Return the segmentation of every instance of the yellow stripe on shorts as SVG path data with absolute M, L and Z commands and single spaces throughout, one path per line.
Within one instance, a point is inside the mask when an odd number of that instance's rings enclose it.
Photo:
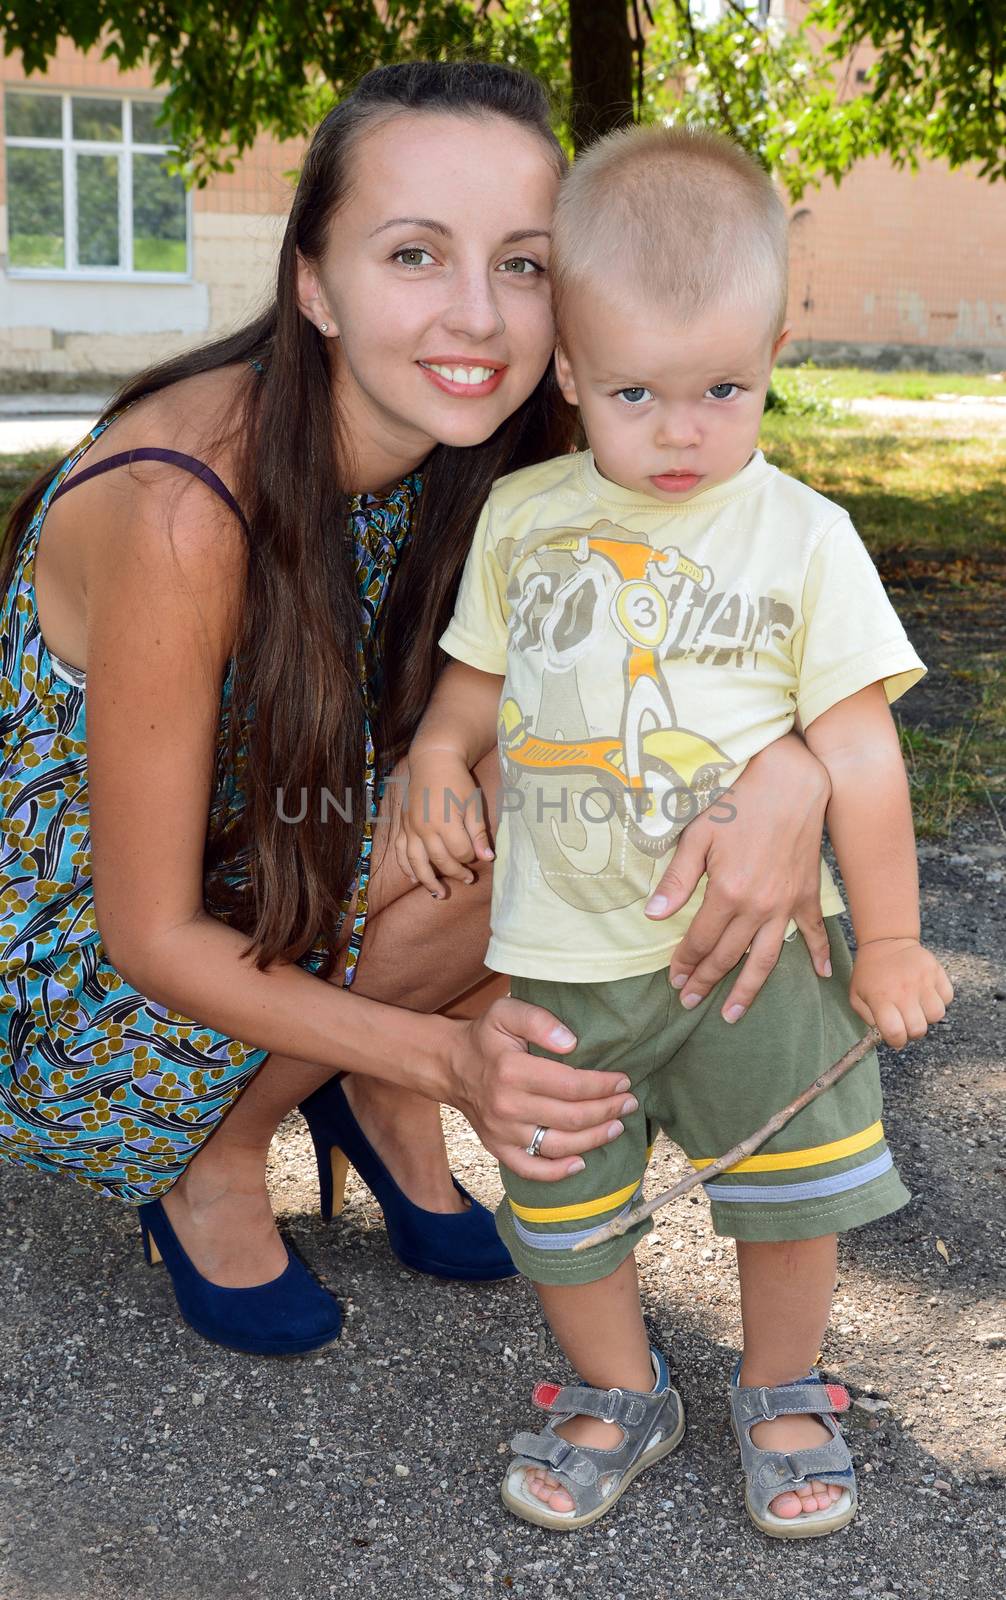
M 823 1145 L 806 1149 L 753 1156 L 738 1162 L 725 1170 L 729 1173 L 782 1171 L 824 1164 L 858 1153 L 880 1142 L 884 1137 L 883 1123 L 878 1121 L 857 1134 Z M 693 1167 L 700 1169 L 710 1165 L 717 1158 L 689 1158 Z
M 510 1197 L 509 1205 L 512 1212 L 525 1222 L 540 1223 L 559 1221 L 570 1221 L 600 1215 L 605 1212 L 617 1209 L 634 1195 L 642 1179 L 638 1178 L 618 1191 L 594 1200 L 557 1207 L 531 1207 L 520 1205 Z M 646 1151 L 646 1160 L 648 1164 L 653 1148 L 652 1144 Z

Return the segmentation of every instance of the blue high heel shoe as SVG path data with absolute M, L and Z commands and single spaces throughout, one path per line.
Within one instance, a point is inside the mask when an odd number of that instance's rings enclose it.
M 171 1279 L 181 1316 L 194 1330 L 209 1341 L 244 1354 L 286 1356 L 312 1351 L 337 1339 L 341 1330 L 341 1311 L 337 1300 L 317 1283 L 300 1260 L 288 1251 L 288 1265 L 278 1278 L 259 1286 L 225 1289 L 200 1276 L 180 1244 L 159 1199 L 138 1208 L 145 1258 L 151 1267 L 162 1260 Z
M 332 1078 L 298 1107 L 308 1123 L 317 1159 L 322 1219 L 327 1222 L 343 1210 L 346 1173 L 350 1163 L 381 1205 L 392 1251 L 405 1267 L 437 1277 L 470 1281 L 500 1280 L 517 1274 L 509 1253 L 498 1235 L 492 1214 L 469 1194 L 456 1178 L 452 1178 L 455 1187 L 470 1205 L 461 1213 L 438 1213 L 419 1208 L 403 1193 L 370 1144 L 356 1120 L 339 1081 Z

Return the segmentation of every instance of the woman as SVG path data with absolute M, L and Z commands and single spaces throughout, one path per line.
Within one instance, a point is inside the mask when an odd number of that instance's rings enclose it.
M 209 1339 L 261 1354 L 313 1349 L 338 1335 L 339 1309 L 280 1241 L 263 1178 L 269 1141 L 282 1116 L 302 1102 L 316 1145 L 326 1210 L 333 1205 L 345 1153 L 380 1197 L 395 1249 L 412 1266 L 453 1276 L 500 1277 L 511 1270 L 486 1213 L 450 1179 L 436 1102 L 459 1106 L 493 1154 L 544 1179 L 568 1174 L 583 1152 L 618 1134 L 626 1082 L 607 1072 L 575 1073 L 526 1053 L 529 1040 L 559 1056 L 573 1041 L 548 1013 L 502 998 L 484 968 L 489 869 L 432 897 L 400 874 L 372 813 L 423 709 L 437 670 L 437 645 L 480 507 L 495 476 L 570 447 L 573 423 L 548 369 L 553 335 L 546 274 L 549 219 L 564 161 L 538 84 L 495 65 L 416 65 L 376 70 L 324 121 L 308 151 L 281 252 L 275 305 L 245 330 L 145 373 L 123 390 L 83 446 L 28 491 L 15 510 L 4 567 L 1 939 L 0 1156 L 60 1172 L 139 1209 L 148 1259 L 164 1256 L 184 1317 Z M 798 740 L 765 752 L 738 783 L 730 828 L 702 819 L 690 829 L 665 882 L 673 909 L 709 870 L 706 904 L 673 969 L 701 996 L 752 947 L 729 1001 L 751 1002 L 793 911 L 823 973 L 827 954 L 816 894 L 824 784 Z M 751 852 L 744 817 L 776 815 L 775 850 Z M 491 798 L 499 776 L 490 760 L 476 774 Z M 398 799 L 393 782 L 381 798 L 385 818 Z

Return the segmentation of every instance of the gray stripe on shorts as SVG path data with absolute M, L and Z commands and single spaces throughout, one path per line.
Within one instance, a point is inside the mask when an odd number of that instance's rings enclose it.
M 554 1251 L 571 1249 L 574 1244 L 590 1237 L 601 1227 L 606 1225 L 610 1221 L 623 1218 L 639 1198 L 640 1192 L 638 1188 L 635 1194 L 613 1217 L 603 1217 L 590 1228 L 563 1232 L 536 1232 L 528 1227 L 516 1216 L 511 1208 L 511 1220 L 518 1237 L 524 1243 L 535 1249 Z
M 826 1178 L 802 1183 L 779 1185 L 732 1185 L 713 1179 L 704 1185 L 707 1195 L 718 1203 L 780 1203 L 801 1201 L 844 1192 L 867 1183 L 893 1168 L 893 1159 L 889 1149 L 885 1148 L 882 1154 L 869 1163 Z

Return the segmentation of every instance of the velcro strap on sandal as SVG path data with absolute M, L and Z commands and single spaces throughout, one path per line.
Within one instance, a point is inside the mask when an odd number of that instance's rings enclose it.
M 650 1396 L 617 1388 L 603 1390 L 583 1385 L 559 1386 L 555 1384 L 541 1382 L 535 1385 L 532 1395 L 533 1404 L 544 1410 L 574 1415 L 585 1415 L 624 1426 L 634 1426 L 641 1422 L 652 1407 L 648 1402 L 660 1403 L 664 1397 L 664 1392 Z
M 590 1487 L 596 1480 L 599 1473 L 593 1461 L 576 1446 L 562 1438 L 543 1433 L 519 1432 L 510 1440 L 518 1465 L 546 1465 L 552 1472 L 568 1477 L 579 1484 Z
M 773 1497 L 785 1483 L 791 1485 L 813 1478 L 821 1481 L 840 1482 L 848 1478 L 852 1468 L 851 1457 L 844 1439 L 839 1435 L 827 1444 L 786 1453 L 775 1451 L 759 1451 L 756 1457 L 755 1477 L 758 1484 L 770 1490 Z
M 789 1414 L 832 1414 L 848 1409 L 850 1403 L 847 1391 L 840 1385 L 810 1382 L 777 1387 L 730 1387 L 730 1403 L 736 1423 L 747 1425 Z

